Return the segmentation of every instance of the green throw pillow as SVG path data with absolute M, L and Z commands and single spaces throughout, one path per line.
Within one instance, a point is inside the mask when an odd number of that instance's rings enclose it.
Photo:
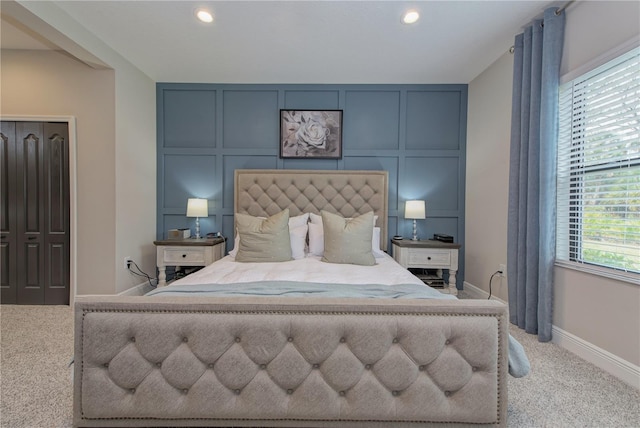
M 235 260 L 239 262 L 275 262 L 288 261 L 292 259 L 291 245 L 288 224 L 290 210 L 286 209 L 281 212 L 265 219 L 263 219 L 245 214 L 236 214 L 236 222 L 237 232 L 239 236 L 239 248 Z
M 346 219 L 338 215 L 330 213 L 326 211 L 321 211 L 324 233 L 324 253 L 321 261 L 333 263 L 362 265 L 370 266 L 375 264 L 375 259 L 372 253 L 373 212 L 366 213 L 351 219 Z

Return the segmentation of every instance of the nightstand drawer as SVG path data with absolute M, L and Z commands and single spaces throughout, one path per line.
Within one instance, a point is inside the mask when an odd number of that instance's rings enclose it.
M 411 267 L 412 265 L 431 266 L 443 266 L 441 265 L 449 266 L 451 261 L 451 256 L 450 251 L 441 251 L 429 249 L 424 249 L 416 248 L 411 251 L 408 256 L 408 263 Z
M 163 257 L 163 261 L 167 264 L 170 265 L 174 264 L 179 265 L 187 263 L 198 263 L 204 265 L 205 263 L 205 253 L 204 248 L 186 248 L 165 248 Z

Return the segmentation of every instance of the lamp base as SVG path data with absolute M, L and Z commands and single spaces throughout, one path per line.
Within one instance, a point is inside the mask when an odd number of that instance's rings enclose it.
M 199 219 L 200 218 L 196 217 L 196 221 L 195 226 L 196 224 L 195 235 L 195 239 L 199 239 L 201 238 L 200 233 L 200 228 Z
M 413 219 L 413 235 L 411 240 L 416 241 L 418 240 L 417 235 L 417 230 L 416 219 Z

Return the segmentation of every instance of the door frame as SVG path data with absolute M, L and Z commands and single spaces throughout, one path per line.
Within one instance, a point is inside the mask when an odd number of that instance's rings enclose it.
M 68 126 L 69 142 L 69 176 L 70 230 L 70 267 L 70 306 L 73 306 L 77 292 L 76 279 L 77 281 L 77 162 L 76 154 L 77 150 L 76 125 L 76 119 L 74 116 L 52 115 L 39 116 L 27 115 L 0 115 L 0 121 L 25 122 L 66 122 Z

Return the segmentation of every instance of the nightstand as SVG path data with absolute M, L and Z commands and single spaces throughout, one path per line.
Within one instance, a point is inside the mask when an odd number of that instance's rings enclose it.
M 206 266 L 220 259 L 224 256 L 225 244 L 224 238 L 200 239 L 190 238 L 181 240 L 165 240 L 153 241 L 157 248 L 157 266 L 159 271 L 158 278 L 158 287 L 163 287 L 167 285 L 166 280 L 166 266 L 173 266 L 177 268 L 184 266 Z
M 457 295 L 456 280 L 456 273 L 458 269 L 458 251 L 461 245 L 453 243 L 445 243 L 433 240 L 415 241 L 403 239 L 401 240 L 392 239 L 393 258 L 401 265 L 407 269 L 412 268 L 437 269 L 439 273 L 440 278 L 442 278 L 442 269 L 447 269 L 449 272 L 449 280 L 447 290 L 448 294 Z

